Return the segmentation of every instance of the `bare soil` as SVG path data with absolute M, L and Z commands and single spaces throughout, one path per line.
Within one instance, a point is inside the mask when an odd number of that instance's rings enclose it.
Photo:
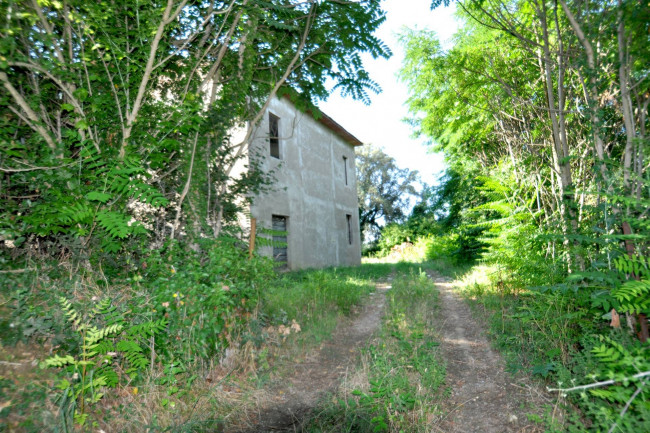
M 479 432 L 483 433 L 524 432 L 542 432 L 545 428 L 529 419 L 528 414 L 543 415 L 545 407 L 553 400 L 525 377 L 514 377 L 504 370 L 504 360 L 490 345 L 484 333 L 485 325 L 474 317 L 469 307 L 454 291 L 449 279 L 430 273 L 430 277 L 435 281 L 440 294 L 440 303 L 439 328 L 442 356 L 446 363 L 446 383 L 451 391 L 451 396 L 444 401 L 442 410 L 444 414 L 434 427 L 433 431 L 455 433 Z
M 514 377 L 505 371 L 503 358 L 492 349 L 484 334 L 485 325 L 475 318 L 467 304 L 454 291 L 449 279 L 430 273 L 440 293 L 440 304 L 438 329 L 441 340 L 441 351 L 446 367 L 446 383 L 451 395 L 440 403 L 442 415 L 429 426 L 430 432 L 468 433 L 543 432 L 544 427 L 529 420 L 528 414 L 542 415 L 552 399 L 525 377 Z M 293 373 L 271 389 L 269 394 L 275 396 L 272 400 L 267 399 L 244 421 L 245 427 L 234 431 L 241 432 L 256 432 L 301 431 L 301 427 L 320 400 L 326 393 L 335 391 L 347 374 L 353 372 L 359 352 L 380 327 L 385 303 L 385 292 L 390 289 L 390 282 L 377 283 L 377 290 L 357 315 L 339 325 L 332 339 L 323 345 L 304 361 L 297 363 L 288 370 Z
M 354 370 L 355 362 L 361 348 L 363 348 L 380 326 L 385 303 L 385 293 L 390 287 L 390 282 L 376 283 L 376 290 L 363 305 L 359 312 L 349 319 L 339 324 L 332 338 L 305 360 L 297 363 L 289 369 L 293 374 L 285 378 L 282 384 L 276 385 L 270 392 L 276 396 L 271 405 L 267 402 L 260 406 L 255 413 L 249 414 L 248 427 L 236 431 L 249 433 L 260 432 L 300 431 L 302 423 L 307 420 L 311 410 L 315 408 L 320 399 L 328 392 L 334 392 L 344 376 Z

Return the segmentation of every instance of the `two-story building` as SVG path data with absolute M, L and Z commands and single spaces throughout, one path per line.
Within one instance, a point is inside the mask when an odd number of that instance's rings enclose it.
M 249 154 L 251 158 L 258 158 L 259 169 L 274 173 L 275 182 L 272 191 L 254 197 L 250 212 L 258 226 L 280 232 L 286 232 L 286 247 L 284 235 L 276 233 L 275 239 L 281 241 L 272 246 L 261 246 L 257 249 L 261 254 L 274 257 L 278 262 L 286 262 L 288 269 L 359 265 L 361 260 L 361 254 L 355 158 L 355 148 L 363 143 L 325 114 L 318 116 L 298 110 L 287 96 L 272 100 L 263 119 L 253 133 L 249 142 Z

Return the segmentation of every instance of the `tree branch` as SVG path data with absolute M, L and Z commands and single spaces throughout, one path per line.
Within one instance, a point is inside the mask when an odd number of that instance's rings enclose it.
M 645 371 L 626 378 L 615 380 L 617 379 L 606 380 L 608 381 L 595 382 L 590 384 L 578 386 L 570 388 L 562 389 L 564 388 L 546 388 L 550 392 L 555 392 L 555 391 L 563 393 L 579 390 L 582 390 L 599 387 L 611 385 L 621 381 L 626 380 L 637 379 L 645 377 L 650 376 L 650 371 Z
M 168 0 L 167 5 L 164 11 L 156 32 L 151 44 L 149 55 L 132 110 L 127 115 L 127 123 L 123 134 L 121 147 L 118 155 L 119 159 L 123 159 L 125 155 L 126 149 L 133 125 L 137 117 L 153 71 L 157 52 L 165 27 L 179 15 L 187 0 L 183 0 L 172 15 L 173 0 Z
M 6 73 L 4 72 L 0 72 L 0 79 L 9 93 L 31 121 L 29 124 L 45 141 L 52 151 L 56 151 L 57 147 L 54 141 L 45 128 L 40 125 L 41 120 L 35 112 L 31 108 L 23 97 L 10 82 Z

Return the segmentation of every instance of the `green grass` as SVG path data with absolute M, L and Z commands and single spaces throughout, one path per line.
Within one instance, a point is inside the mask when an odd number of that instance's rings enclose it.
M 541 292 L 519 288 L 509 283 L 507 279 L 501 278 L 497 268 L 486 266 L 477 266 L 460 280 L 461 293 L 469 300 L 471 305 L 485 316 L 490 325 L 488 333 L 497 348 L 505 355 L 509 370 L 513 372 L 520 370 L 545 378 L 560 365 L 566 365 L 569 361 L 571 353 L 576 350 L 578 341 L 583 330 L 577 324 L 582 322 L 586 323 L 586 312 L 575 308 L 576 293 L 570 292 Z
M 638 394 L 633 402 L 631 398 L 639 383 L 622 379 L 650 368 L 648 344 L 641 344 L 624 329 L 611 329 L 604 320 L 599 327 L 593 322 L 593 312 L 588 309 L 590 292 L 585 289 L 579 291 L 539 290 L 525 288 L 494 266 L 477 266 L 457 281 L 462 293 L 468 300 L 476 313 L 483 316 L 489 324 L 488 334 L 493 344 L 504 356 L 511 372 L 521 371 L 538 379 L 544 387 L 565 388 L 618 377 L 620 383 L 588 391 L 570 393 L 560 400 L 564 418 L 561 426 L 550 413 L 542 420 L 548 431 L 584 432 L 589 431 L 607 431 L 616 423 L 616 432 L 650 431 L 650 407 L 647 402 L 647 390 Z M 627 402 L 632 402 L 622 419 L 619 415 Z
M 438 340 L 433 331 L 433 321 L 437 306 L 437 292 L 433 284 L 424 273 L 418 272 L 416 266 L 404 264 L 398 266 L 398 274 L 387 294 L 386 316 L 378 339 L 364 349 L 358 371 L 341 389 L 338 394 L 328 397 L 319 409 L 315 410 L 306 430 L 312 432 L 391 432 L 406 431 L 411 432 L 428 431 L 427 426 L 437 415 L 437 406 L 441 396 L 445 368 L 438 355 Z
M 324 270 L 314 270 L 286 273 L 262 292 L 260 312 L 263 319 L 270 325 L 289 325 L 293 319 L 300 325 L 302 331 L 297 339 L 298 344 L 318 343 L 329 337 L 339 321 L 340 317 L 349 315 L 355 306 L 359 305 L 366 296 L 375 290 L 374 281 L 386 277 L 391 273 L 393 266 L 389 264 L 379 264 L 375 265 L 365 265 L 353 268 L 332 268 Z

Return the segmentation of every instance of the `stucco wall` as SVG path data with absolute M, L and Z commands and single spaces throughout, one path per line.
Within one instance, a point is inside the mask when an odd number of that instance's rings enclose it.
M 309 114 L 300 113 L 287 99 L 273 99 L 268 111 L 279 117 L 280 159 L 269 156 L 269 117 L 267 113 L 251 139 L 251 155 L 259 155 L 262 170 L 274 170 L 276 180 L 273 191 L 254 198 L 250 214 L 258 220 L 258 226 L 270 228 L 272 215 L 287 216 L 288 246 L 288 266 L 292 269 L 346 265 L 359 265 L 361 257 L 354 147 L 343 140 L 331 130 L 313 119 Z M 348 236 L 348 223 L 346 215 L 351 216 L 352 240 L 351 245 Z M 343 156 L 347 157 L 348 181 L 346 186 Z M 272 247 L 262 247 L 260 253 L 272 255 Z

